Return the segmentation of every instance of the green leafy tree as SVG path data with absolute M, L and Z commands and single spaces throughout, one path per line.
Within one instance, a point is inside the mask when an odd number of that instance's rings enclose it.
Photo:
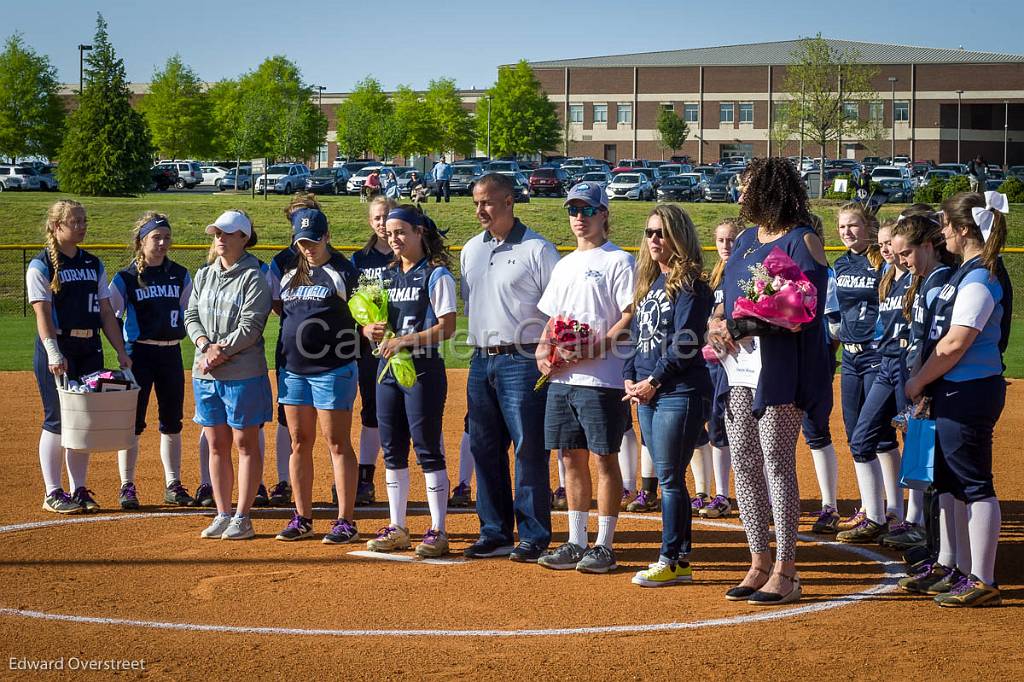
M 657 119 L 657 129 L 662 147 L 669 151 L 674 152 L 682 147 L 689 135 L 689 127 L 681 117 L 672 110 L 662 107 Z
M 486 93 L 491 96 L 491 147 L 497 155 L 530 154 L 557 148 L 561 142 L 561 128 L 554 104 L 548 98 L 526 61 L 522 59 L 518 64 L 499 68 L 498 80 Z M 483 140 L 487 134 L 487 122 L 485 116 L 477 116 L 477 134 Z
M 174 159 L 189 158 L 203 158 L 211 153 L 213 145 L 213 134 L 210 101 L 203 89 L 203 84 L 196 72 L 182 62 L 177 54 L 168 59 L 163 68 L 155 71 L 150 86 L 149 94 L 141 101 L 140 108 L 146 117 L 153 139 L 161 157 Z
M 436 149 L 441 152 L 453 151 L 465 155 L 471 154 L 474 148 L 474 130 L 475 124 L 471 115 L 463 106 L 461 98 L 455 84 L 454 80 L 444 78 L 430 81 L 425 97 L 426 108 L 438 128 L 439 136 Z
M 392 98 L 394 109 L 394 117 L 404 134 L 399 153 L 407 158 L 414 155 L 424 155 L 441 147 L 441 134 L 432 112 L 421 95 L 406 85 L 399 85 Z
M 23 43 L 21 35 L 17 33 L 8 38 L 0 55 L 0 157 L 7 157 L 13 164 L 21 156 L 53 156 L 59 146 L 63 130 L 64 110 L 58 94 L 60 86 L 55 70 L 45 55 L 39 55 Z
M 210 101 L 215 131 L 213 146 L 215 156 L 240 160 L 269 156 L 271 152 L 271 140 L 268 133 L 273 125 L 273 117 L 269 104 L 250 89 L 244 90 L 238 80 L 223 80 L 211 87 L 208 94 Z
M 394 119 L 394 106 L 377 80 L 368 76 L 357 84 L 351 93 L 337 109 L 337 139 L 339 147 L 349 156 L 363 155 L 370 150 L 383 157 L 389 151 L 393 154 L 402 144 L 395 144 L 394 133 L 396 127 Z
M 854 50 L 836 51 L 819 34 L 816 38 L 805 38 L 791 55 L 792 62 L 787 68 L 783 88 L 791 97 L 779 110 L 779 124 L 793 131 L 800 131 L 819 147 L 820 166 L 823 173 L 825 149 L 830 141 L 857 139 L 870 134 L 870 123 L 859 118 L 845 116 L 845 104 L 876 100 L 878 96 L 872 85 L 877 69 L 860 64 L 860 54 Z M 819 198 L 823 188 L 819 187 Z
M 77 194 L 103 196 L 135 194 L 146 190 L 151 183 L 150 171 L 154 150 L 149 129 L 142 114 L 133 109 L 123 60 L 118 58 L 109 40 L 106 21 L 98 13 L 93 48 L 86 62 L 84 91 L 80 94 L 80 106 L 68 118 L 67 130 L 59 154 L 58 178 L 62 189 Z

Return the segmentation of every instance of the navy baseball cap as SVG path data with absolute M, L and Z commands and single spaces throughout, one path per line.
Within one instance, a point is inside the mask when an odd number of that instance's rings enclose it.
M 592 207 L 597 207 L 608 208 L 608 198 L 604 189 L 600 184 L 588 182 L 580 182 L 571 188 L 563 204 L 564 208 L 568 206 L 572 200 L 579 200 L 583 201 Z
M 293 243 L 300 240 L 322 241 L 328 231 L 328 222 L 326 217 L 320 210 L 313 208 L 302 208 L 293 213 L 291 218 L 293 233 Z

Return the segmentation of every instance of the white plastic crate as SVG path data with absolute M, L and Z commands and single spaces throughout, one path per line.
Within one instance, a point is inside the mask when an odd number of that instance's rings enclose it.
M 67 390 L 67 376 L 57 377 L 57 386 L 61 407 L 61 443 L 64 448 L 89 451 L 113 451 L 130 448 L 135 442 L 135 422 L 139 388 L 135 386 L 124 391 L 78 393 Z M 126 375 L 135 384 L 129 371 Z

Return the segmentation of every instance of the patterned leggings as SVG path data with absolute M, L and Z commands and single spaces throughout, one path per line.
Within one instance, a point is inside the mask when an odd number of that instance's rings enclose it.
M 777 561 L 795 561 L 800 504 L 795 457 L 796 440 L 799 434 L 803 412 L 793 405 L 769 406 L 759 420 L 752 413 L 753 389 L 736 387 L 731 389 L 725 417 L 726 430 L 730 444 L 738 505 L 751 552 L 760 553 L 769 551 L 769 513 L 773 512 L 777 542 Z M 766 467 L 769 481 L 764 480 Z M 767 486 L 772 486 L 770 499 Z

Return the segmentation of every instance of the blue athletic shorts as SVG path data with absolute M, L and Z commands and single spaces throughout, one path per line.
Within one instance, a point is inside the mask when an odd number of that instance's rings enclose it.
M 548 391 L 545 418 L 545 447 L 550 450 L 565 449 L 586 449 L 598 455 L 609 455 L 618 453 L 624 433 L 632 425 L 629 404 L 622 401 L 625 392 L 619 389 L 550 383 Z
M 353 362 L 330 371 L 311 375 L 299 375 L 281 368 L 278 373 L 278 402 L 283 405 L 313 405 L 316 409 L 352 411 L 358 383 L 357 363 Z
M 195 415 L 193 421 L 202 426 L 215 426 L 226 424 L 235 429 L 241 429 L 252 426 L 259 426 L 273 419 L 273 403 L 270 383 L 266 374 L 250 378 L 239 380 L 208 380 L 194 378 L 192 382 L 195 398 Z

